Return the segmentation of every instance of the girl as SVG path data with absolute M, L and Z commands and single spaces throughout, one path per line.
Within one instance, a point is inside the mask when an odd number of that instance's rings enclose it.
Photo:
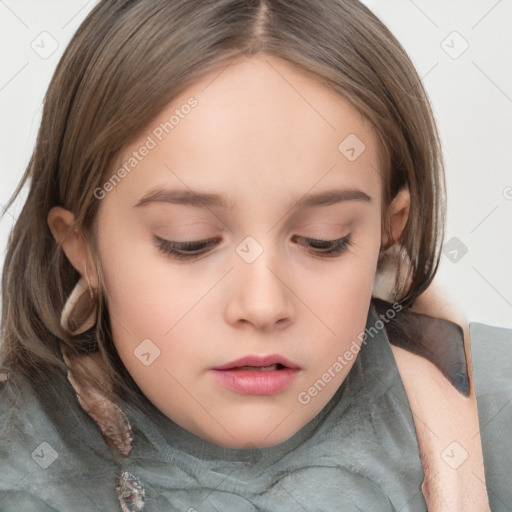
M 406 53 L 382 23 L 361 3 L 345 0 L 284 1 L 274 0 L 235 1 L 103 0 L 91 12 L 67 47 L 48 89 L 35 152 L 10 204 L 30 178 L 29 194 L 11 235 L 3 273 L 0 510 L 91 510 L 286 511 L 290 510 L 469 511 L 508 510 L 512 496 L 504 475 L 512 472 L 510 444 L 502 445 L 511 428 L 510 330 L 467 324 L 442 301 L 431 285 L 438 266 L 444 219 L 444 175 L 438 136 L 426 93 Z

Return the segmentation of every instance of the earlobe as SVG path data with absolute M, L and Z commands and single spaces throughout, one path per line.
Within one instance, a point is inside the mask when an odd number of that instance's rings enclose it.
M 90 262 L 87 246 L 82 234 L 75 227 L 75 219 L 72 212 L 61 207 L 55 207 L 50 210 L 47 219 L 48 225 L 52 234 L 56 241 L 62 248 L 67 258 L 71 264 L 82 276 L 86 278 L 92 287 L 97 289 L 97 276 Z
M 382 237 L 382 246 L 386 249 L 392 246 L 400 237 L 409 217 L 410 207 L 410 193 L 408 188 L 404 186 L 396 195 L 393 199 L 388 209 L 387 216 L 387 223 L 388 228 L 383 230 Z

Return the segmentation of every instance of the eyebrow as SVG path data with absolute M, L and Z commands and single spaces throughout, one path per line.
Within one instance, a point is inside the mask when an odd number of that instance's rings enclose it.
M 190 206 L 228 209 L 232 210 L 234 205 L 228 206 L 226 199 L 216 194 L 204 193 L 188 190 L 184 190 L 157 188 L 150 191 L 141 198 L 133 207 L 139 207 L 154 203 L 167 203 Z M 321 206 L 327 206 L 341 202 L 352 201 L 371 202 L 371 197 L 359 189 L 352 188 L 350 189 L 335 189 L 318 193 L 300 196 L 291 203 L 290 208 L 297 209 L 303 209 Z

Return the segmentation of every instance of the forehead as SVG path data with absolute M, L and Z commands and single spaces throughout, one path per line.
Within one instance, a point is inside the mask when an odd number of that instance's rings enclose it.
M 137 140 L 123 150 L 118 165 L 126 164 L 132 155 L 145 145 L 151 147 L 116 188 L 131 200 L 136 200 L 142 193 L 155 185 L 170 185 L 236 195 L 249 191 L 253 194 L 273 194 L 284 201 L 291 196 L 339 185 L 360 188 L 376 199 L 380 196 L 381 184 L 377 140 L 368 123 L 350 102 L 324 84 L 281 59 L 266 55 L 257 55 L 249 58 L 243 57 L 228 62 L 198 79 L 171 102 L 150 122 Z

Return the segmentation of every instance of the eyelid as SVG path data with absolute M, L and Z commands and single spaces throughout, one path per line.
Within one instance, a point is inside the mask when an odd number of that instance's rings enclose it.
M 347 235 L 333 240 L 319 239 L 294 235 L 294 238 L 299 238 L 299 239 L 314 243 L 316 242 L 321 244 L 323 243 L 332 245 L 331 249 L 325 250 L 321 250 L 321 248 L 316 248 L 312 247 L 310 252 L 316 256 L 326 258 L 330 257 L 332 258 L 341 256 L 352 244 L 352 232 Z
M 218 237 L 211 237 L 206 239 L 187 241 L 175 241 L 167 240 L 155 235 L 155 238 L 158 242 L 167 246 L 176 248 L 180 250 L 187 250 L 191 251 L 200 249 L 202 246 L 206 246 L 216 241 L 222 240 Z M 197 245 L 199 248 L 194 249 Z

